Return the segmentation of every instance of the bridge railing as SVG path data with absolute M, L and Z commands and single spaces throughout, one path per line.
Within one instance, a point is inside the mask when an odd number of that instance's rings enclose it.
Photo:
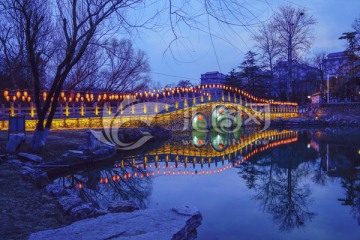
M 245 110 L 256 112 L 262 114 L 269 114 L 280 117 L 286 115 L 298 113 L 298 106 L 296 105 L 284 104 L 260 103 L 249 100 L 246 98 L 238 97 L 234 94 L 232 97 L 230 94 L 226 95 L 222 92 L 216 93 L 213 95 L 203 95 L 191 97 L 186 96 L 156 99 L 153 101 L 136 101 L 129 99 L 121 101 L 111 102 L 105 102 L 101 104 L 97 102 L 93 103 L 80 102 L 76 103 L 60 103 L 57 108 L 55 114 L 55 118 L 67 118 L 94 117 L 118 115 L 130 116 L 137 115 L 149 115 L 166 113 L 210 103 L 223 104 L 233 104 L 238 106 Z M 35 104 L 31 102 L 27 104 L 21 103 L 15 103 L 11 102 L 7 108 L 3 103 L 0 108 L 0 118 L 6 118 L 10 115 L 23 115 L 28 119 L 37 119 Z

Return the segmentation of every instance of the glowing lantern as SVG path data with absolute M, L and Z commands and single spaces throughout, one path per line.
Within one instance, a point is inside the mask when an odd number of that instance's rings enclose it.
M 26 100 L 25 96 L 22 96 L 22 101 L 25 101 Z
M 198 140 L 198 145 L 203 145 L 204 143 L 204 141 L 202 140 Z
M 65 93 L 63 92 L 61 92 L 61 97 L 64 98 L 65 97 Z
M 16 96 L 13 96 L 13 101 L 16 101 Z
M 26 91 L 24 91 L 23 95 L 24 95 L 26 99 L 28 96 L 28 92 Z
M 199 121 L 203 121 L 204 120 L 202 115 L 199 115 L 198 118 Z
M 21 96 L 21 92 L 19 91 L 17 91 L 16 96 L 18 98 L 22 97 Z
M 8 97 L 9 93 L 6 89 L 4 92 L 4 96 L 5 98 Z
M 222 108 L 221 107 L 218 111 L 219 114 L 223 114 L 224 113 L 224 109 Z
M 27 98 L 28 102 L 32 101 L 31 100 L 31 97 L 29 95 Z

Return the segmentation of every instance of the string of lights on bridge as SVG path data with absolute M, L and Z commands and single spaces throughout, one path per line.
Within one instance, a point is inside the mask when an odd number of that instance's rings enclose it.
M 90 103 L 110 101 L 121 101 L 125 100 L 146 101 L 156 100 L 162 98 L 181 96 L 188 96 L 188 94 L 202 94 L 211 97 L 211 94 L 206 92 L 205 90 L 215 88 L 224 91 L 242 96 L 254 102 L 277 105 L 284 105 L 297 106 L 297 103 L 275 101 L 256 97 L 249 93 L 238 88 L 219 84 L 205 84 L 187 88 L 186 87 L 166 88 L 143 91 L 132 93 L 123 93 L 107 92 L 103 93 L 97 92 L 84 92 L 62 91 L 59 96 L 59 102 L 76 104 L 77 103 Z M 31 103 L 35 100 L 31 90 L 3 90 L 3 102 L 24 103 Z M 45 101 L 49 96 L 49 91 L 42 91 L 40 100 Z
M 113 175 L 109 177 L 100 177 L 99 182 L 101 184 L 107 184 L 111 181 L 115 181 L 126 180 L 136 177 L 140 178 L 149 177 L 153 177 L 162 175 L 165 176 L 203 176 L 216 174 L 221 173 L 227 170 L 237 166 L 248 160 L 252 157 L 271 148 L 292 143 L 298 141 L 298 137 L 294 137 L 289 139 L 277 141 L 255 149 L 244 156 L 240 159 L 235 162 L 230 162 L 224 166 L 216 169 L 210 170 L 203 170 L 199 171 L 186 169 L 185 171 L 177 170 L 172 169 L 178 168 L 185 167 L 185 163 L 177 164 L 171 164 L 168 166 L 162 166 L 160 167 L 154 164 L 146 164 L 147 173 L 142 173 L 134 172 L 133 174 L 129 173 L 126 173 L 122 175 Z M 116 164 L 114 168 L 123 168 L 120 164 Z M 134 167 L 137 169 L 144 169 L 138 164 Z M 79 182 L 77 186 L 78 188 L 82 188 L 83 184 Z

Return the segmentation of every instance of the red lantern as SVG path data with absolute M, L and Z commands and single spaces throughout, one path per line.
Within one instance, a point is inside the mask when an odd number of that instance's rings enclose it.
M 224 109 L 222 108 L 221 107 L 218 111 L 219 114 L 223 114 L 224 113 Z
M 204 120 L 202 115 L 199 115 L 198 118 L 199 121 L 203 121 Z

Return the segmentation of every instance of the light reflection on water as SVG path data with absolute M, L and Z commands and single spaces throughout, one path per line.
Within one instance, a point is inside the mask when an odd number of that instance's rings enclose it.
M 110 166 L 82 172 L 55 180 L 69 187 L 75 187 L 83 198 L 96 203 L 104 209 L 109 201 L 124 199 L 132 199 L 143 207 L 161 207 L 170 208 L 174 206 L 187 204 L 197 206 L 203 214 L 203 223 L 198 229 L 198 239 L 237 239 L 241 238 L 262 239 L 301 239 L 312 237 L 319 239 L 360 239 L 360 158 L 358 146 L 339 143 L 329 142 L 321 131 L 309 131 L 271 130 L 264 132 L 248 132 L 241 130 L 233 134 L 197 133 L 175 136 L 162 146 L 142 155 L 135 155 L 120 159 Z

